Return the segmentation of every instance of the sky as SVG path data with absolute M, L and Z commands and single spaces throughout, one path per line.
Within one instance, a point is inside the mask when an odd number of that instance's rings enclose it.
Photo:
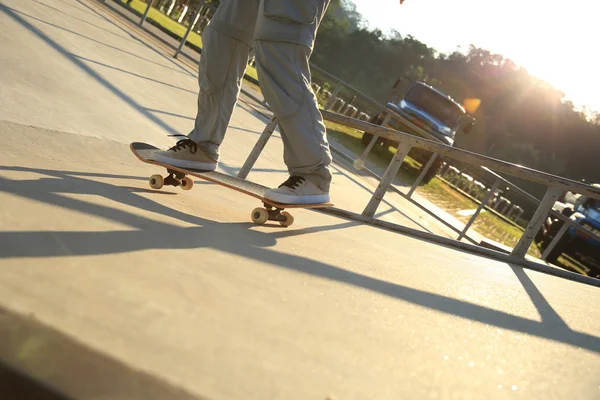
M 405 0 L 401 6 L 399 0 L 352 0 L 370 28 L 378 28 L 385 32 L 395 28 L 402 36 L 410 35 L 441 52 L 446 53 L 454 51 L 459 45 L 465 52 L 470 44 L 501 54 L 527 69 L 529 73 L 545 80 L 561 91 L 577 106 L 585 105 L 600 112 L 600 0 L 442 0 Z

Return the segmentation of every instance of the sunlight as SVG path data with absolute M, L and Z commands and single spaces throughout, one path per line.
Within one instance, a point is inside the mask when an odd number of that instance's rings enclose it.
M 574 0 L 567 3 L 555 0 L 507 0 L 503 2 L 492 2 L 477 0 L 407 0 L 400 6 L 396 0 L 353 0 L 358 10 L 368 22 L 370 28 L 379 28 L 386 32 L 394 28 L 404 36 L 410 35 L 441 52 L 446 53 L 454 51 L 458 46 L 465 52 L 470 44 L 501 54 L 527 69 L 531 74 L 547 81 L 561 91 L 577 105 L 588 105 L 600 111 L 600 91 L 595 89 L 600 81 L 597 73 L 599 58 L 595 50 L 597 39 L 600 35 L 600 26 L 597 22 L 597 17 L 600 13 L 600 1 Z

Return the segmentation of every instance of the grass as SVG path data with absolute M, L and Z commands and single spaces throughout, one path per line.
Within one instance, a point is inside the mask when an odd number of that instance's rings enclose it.
M 258 81 L 258 77 L 256 69 L 253 66 L 249 65 L 248 66 L 246 70 L 246 74 L 252 78 Z
M 479 204 L 458 192 L 441 180 L 434 178 L 430 183 L 421 187 L 421 191 L 434 203 L 448 212 L 461 222 L 467 223 L 471 216 L 461 214 L 460 211 L 465 210 L 473 210 L 477 208 Z M 509 223 L 492 213 L 488 212 L 482 212 L 475 220 L 472 226 L 476 231 L 487 238 L 510 247 L 514 247 L 523 233 L 523 230 Z M 541 257 L 541 253 L 537 246 L 533 245 L 529 249 L 528 254 L 535 257 Z

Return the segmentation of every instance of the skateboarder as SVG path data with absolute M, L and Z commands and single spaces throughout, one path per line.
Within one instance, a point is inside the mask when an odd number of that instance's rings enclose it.
M 326 129 L 313 92 L 310 87 L 309 61 L 318 27 L 331 0 L 222 0 L 210 23 L 203 33 L 203 47 L 199 70 L 199 89 L 197 114 L 194 127 L 187 137 L 168 150 L 155 152 L 154 160 L 183 168 L 215 170 L 219 159 L 219 147 L 222 143 L 241 89 L 241 81 L 250 57 L 254 55 L 262 93 L 278 120 L 284 147 L 284 157 L 290 176 L 282 185 L 267 192 L 265 197 L 273 201 L 290 204 L 323 203 L 330 201 L 329 192 L 332 176 L 329 166 L 332 160 L 326 136 Z

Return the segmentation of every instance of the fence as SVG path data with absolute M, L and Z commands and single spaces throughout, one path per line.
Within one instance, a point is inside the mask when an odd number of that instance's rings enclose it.
M 322 112 L 324 119 L 356 129 L 377 136 L 397 141 L 399 145 L 395 154 L 388 166 L 371 198 L 361 214 L 354 213 L 334 208 L 321 210 L 335 215 L 400 232 L 407 233 L 430 240 L 499 259 L 524 265 L 556 275 L 591 283 L 583 277 L 558 269 L 549 270 L 543 265 L 526 259 L 526 254 L 542 224 L 559 196 L 567 190 L 600 200 L 600 188 L 545 173 L 453 147 L 339 114 L 324 110 Z M 465 162 L 526 179 L 547 186 L 546 194 L 539 203 L 537 209 L 516 245 L 509 254 L 468 244 L 462 242 L 415 230 L 375 218 L 375 213 L 399 170 L 406 156 L 412 147 L 430 151 L 437 156 L 442 155 L 448 158 L 461 160 Z M 277 125 L 276 117 L 272 117 L 237 176 L 245 179 L 262 151 Z M 479 207 L 456 239 L 463 238 L 475 219 L 486 205 L 501 184 L 511 184 L 507 180 L 496 174 L 496 181 L 492 188 L 484 197 Z M 590 235 L 597 237 L 593 232 L 576 224 L 561 214 L 553 213 L 560 219 L 566 223 L 545 251 L 546 255 L 554 248 L 569 226 Z M 419 183 L 418 178 L 411 190 L 411 194 Z

